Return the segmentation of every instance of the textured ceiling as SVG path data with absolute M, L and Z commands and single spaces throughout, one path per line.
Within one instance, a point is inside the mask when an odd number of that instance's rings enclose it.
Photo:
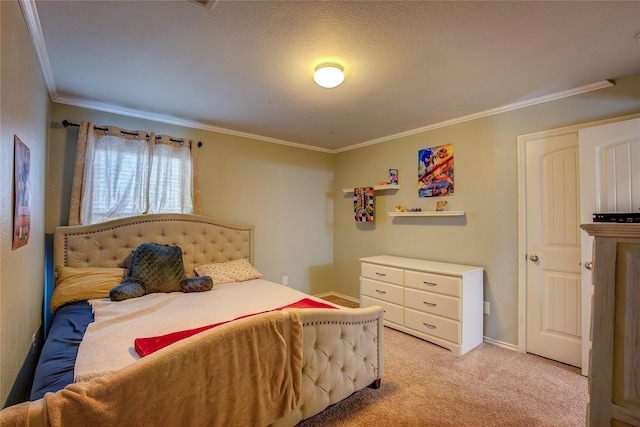
M 321 1 L 217 1 L 211 11 L 191 1 L 56 1 L 36 1 L 43 43 L 51 70 L 49 90 L 56 101 L 136 114 L 151 118 L 314 147 L 329 151 L 376 141 L 473 114 L 640 72 L 640 1 L 541 2 Z M 314 66 L 329 59 L 344 65 L 346 81 L 335 89 L 322 89 L 312 81 Z

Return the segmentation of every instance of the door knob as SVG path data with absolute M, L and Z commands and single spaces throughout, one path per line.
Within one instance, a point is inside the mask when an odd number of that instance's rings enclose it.
M 529 257 L 532 262 L 537 262 L 539 259 L 537 255 L 534 254 Z
M 593 265 L 592 261 L 588 261 L 584 263 L 584 267 L 589 270 L 592 270 Z

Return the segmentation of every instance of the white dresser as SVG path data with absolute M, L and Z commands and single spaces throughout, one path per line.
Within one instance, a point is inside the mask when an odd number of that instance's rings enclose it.
M 385 309 L 384 320 L 385 325 L 437 344 L 448 349 L 457 354 L 464 354 L 483 342 L 483 268 L 479 267 L 384 255 L 361 258 L 360 297 L 360 307 L 367 307 L 377 305 Z

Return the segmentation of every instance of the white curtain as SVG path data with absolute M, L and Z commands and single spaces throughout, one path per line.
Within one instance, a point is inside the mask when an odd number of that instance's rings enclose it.
M 96 223 L 123 217 L 152 213 L 200 213 L 197 166 L 197 150 L 192 150 L 192 141 L 164 135 L 158 136 L 141 131 L 129 131 L 110 126 L 106 127 L 96 127 L 91 123 L 81 122 L 79 134 L 69 219 L 69 225 Z
M 155 141 L 152 158 L 152 166 L 149 178 L 149 208 L 148 213 L 194 213 L 193 198 L 193 186 L 192 159 L 191 150 L 184 147 L 185 143 L 181 141 L 175 141 L 171 142 L 171 138 L 166 136 L 158 136 Z

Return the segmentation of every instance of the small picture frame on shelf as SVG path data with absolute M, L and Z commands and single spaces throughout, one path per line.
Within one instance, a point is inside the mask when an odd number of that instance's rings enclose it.
M 398 185 L 399 182 L 398 177 L 398 169 L 389 169 L 389 184 L 392 185 Z
M 440 212 L 447 211 L 448 211 L 448 205 L 447 201 L 438 201 L 436 205 L 436 211 Z

